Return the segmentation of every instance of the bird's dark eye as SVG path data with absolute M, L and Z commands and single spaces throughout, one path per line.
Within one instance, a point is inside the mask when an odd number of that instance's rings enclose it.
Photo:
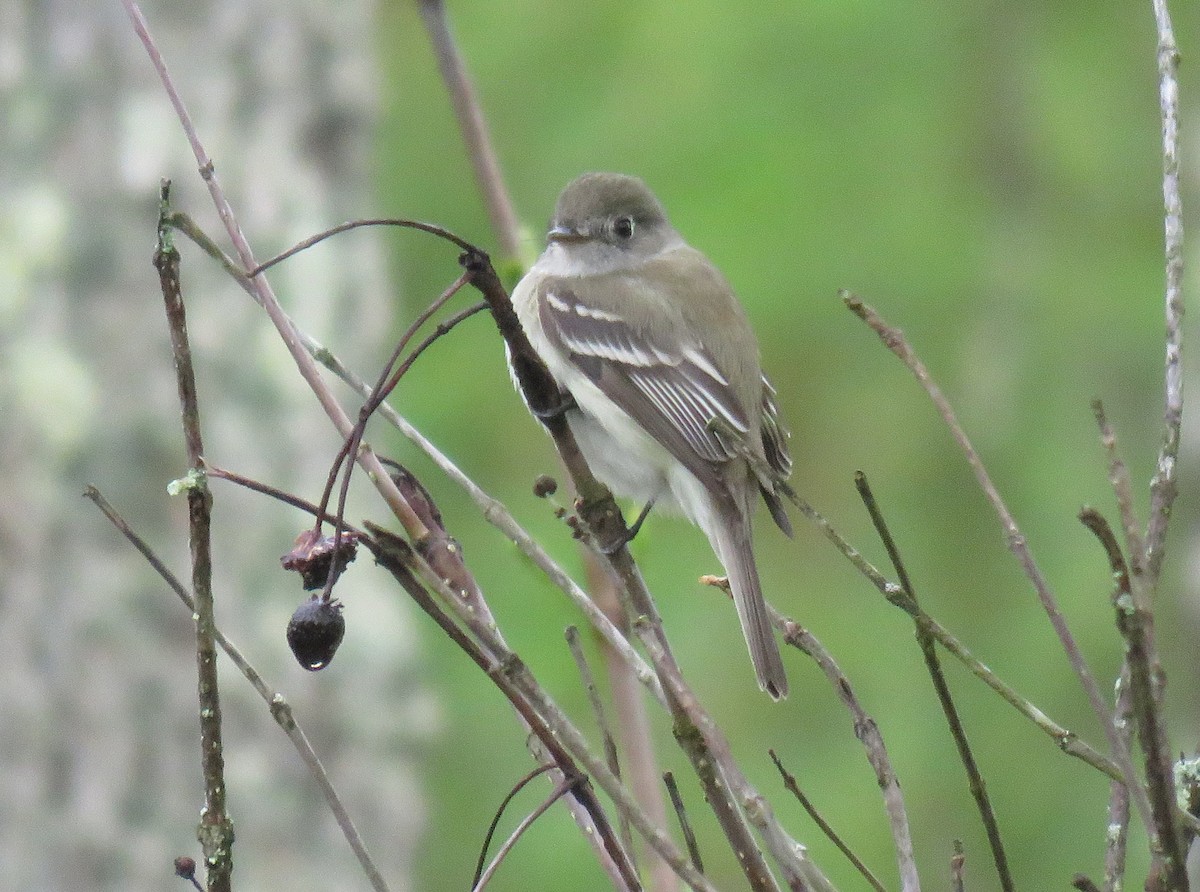
M 616 218 L 613 223 L 613 232 L 619 239 L 626 240 L 632 237 L 635 227 L 635 223 L 632 217 L 624 216 Z

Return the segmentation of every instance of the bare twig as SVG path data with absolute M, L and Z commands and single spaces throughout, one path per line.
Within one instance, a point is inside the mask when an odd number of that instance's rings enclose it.
M 472 888 L 477 887 L 485 870 L 487 854 L 500 821 L 508 805 L 525 786 L 537 777 L 553 769 L 553 764 L 543 764 L 534 768 L 518 781 L 506 795 L 498 807 L 490 823 L 480 850 L 475 873 L 472 882 Z
M 1002 889 L 1011 892 L 1014 886 L 997 820 L 982 775 L 976 762 L 938 657 L 934 637 L 928 628 L 916 622 L 916 638 L 929 674 L 968 779 L 969 788 L 981 817 Z M 856 487 L 892 563 L 901 587 L 916 605 L 917 597 L 898 549 L 864 473 L 856 470 L 854 477 Z
M 1105 854 L 1105 892 L 1118 892 L 1124 884 L 1130 813 L 1129 789 L 1122 780 L 1113 779 L 1110 784 Z M 1130 572 L 1113 531 L 1104 517 L 1093 508 L 1085 507 L 1079 513 L 1080 521 L 1096 535 L 1107 555 L 1114 584 L 1114 592 L 1130 591 Z M 1128 658 L 1125 658 L 1118 681 L 1114 707 L 1114 723 L 1130 746 L 1134 727 Z M 1111 482 L 1119 489 L 1120 479 L 1129 479 L 1125 476 Z M 1113 453 L 1110 466 L 1120 460 Z M 1128 538 L 1130 527 L 1126 521 L 1126 534 Z M 1115 602 L 1116 594 L 1110 596 L 1110 602 Z M 1102 441 L 1107 439 L 1102 432 Z
M 1154 857 L 1162 860 L 1161 874 L 1169 889 L 1186 889 L 1186 848 L 1178 821 L 1173 768 L 1163 721 L 1161 671 L 1153 646 L 1152 615 L 1149 608 L 1138 606 L 1131 590 L 1131 576 L 1110 526 L 1095 509 L 1084 508 L 1080 513 L 1080 519 L 1097 537 L 1106 550 L 1115 584 L 1112 598 L 1117 627 L 1126 643 L 1125 666 L 1129 673 L 1130 702 L 1145 760 L 1148 794 L 1155 823 L 1149 829 Z
M 603 636 L 599 636 L 603 661 L 607 671 L 616 730 L 622 746 L 626 781 L 649 817 L 662 827 L 666 824 L 667 810 L 659 780 L 660 770 L 648 712 L 648 704 L 638 684 L 637 670 Z M 630 619 L 621 605 L 617 582 L 590 550 L 584 550 L 585 568 L 591 601 L 627 640 L 631 633 Z M 666 863 L 651 849 L 645 852 L 643 873 L 654 892 L 673 892 L 679 887 L 678 878 Z M 657 700 L 665 706 L 665 695 Z
M 1130 805 L 1128 788 L 1122 781 L 1111 780 L 1105 837 L 1104 892 L 1119 892 L 1124 886 L 1129 835 Z M 1131 741 L 1134 727 L 1128 667 L 1126 662 L 1118 680 L 1114 708 L 1114 719 L 1127 741 Z
M 881 790 L 892 836 L 901 887 L 906 892 L 917 892 L 920 888 L 920 880 L 916 865 L 910 828 L 902 792 L 881 734 L 875 721 L 863 708 L 848 679 L 831 655 L 811 632 L 770 608 L 773 622 L 784 631 L 786 642 L 798 648 L 811 657 L 825 675 L 839 698 L 852 716 L 855 735 L 862 744 Z
M 368 422 L 382 401 L 388 397 L 417 356 L 411 356 L 393 375 L 393 369 L 405 347 L 423 324 L 465 286 L 467 278 L 465 272 L 418 316 L 400 339 L 380 373 L 377 382 L 361 408 L 352 432 L 345 440 L 332 465 L 320 505 L 323 514 L 339 470 L 345 461 L 341 487 L 339 491 L 333 537 L 338 542 L 345 524 L 344 515 L 354 463 L 351 457 L 357 452 L 364 436 Z M 329 602 L 338 573 L 337 563 L 332 561 L 321 598 Z M 427 522 L 425 528 L 436 534 Z M 317 533 L 321 522 L 317 520 Z
M 912 601 L 900 586 L 891 582 L 857 551 L 825 518 L 803 499 L 795 498 L 795 502 L 800 511 L 820 529 L 826 537 L 889 602 L 908 613 L 973 674 L 991 688 L 1020 713 L 1053 739 L 1063 752 L 1078 758 L 1112 778 L 1120 779 L 1124 776 L 1116 763 L 1096 751 L 1073 732 L 1054 722 L 1037 707 L 1017 692 L 970 652 L 955 636 Z
M 557 801 L 571 789 L 571 781 L 563 780 L 558 783 L 550 794 L 544 801 L 521 821 L 518 826 L 502 846 L 493 860 L 472 887 L 473 892 L 481 892 L 486 886 L 508 853 L 513 849 L 520 838 L 529 827 Z
M 966 857 L 961 840 L 955 840 L 954 849 L 950 864 L 951 892 L 965 892 L 965 865 Z
M 1146 567 L 1151 590 L 1156 587 L 1161 571 L 1171 510 L 1177 493 L 1176 470 L 1183 405 L 1182 344 L 1184 236 L 1179 177 L 1179 98 L 1178 74 L 1179 53 L 1166 0 L 1152 0 L 1158 36 L 1157 47 L 1163 162 L 1165 284 L 1165 318 L 1166 324 L 1163 437 L 1155 475 L 1151 483 L 1151 501 L 1147 537 Z
M 419 0 L 418 5 L 436 55 L 441 74 L 449 92 L 462 135 L 491 223 L 505 261 L 519 261 L 521 250 L 518 219 L 501 174 L 499 163 L 464 61 L 452 36 L 446 14 L 444 0 Z
M 615 743 L 596 684 L 595 679 L 581 647 L 578 628 L 572 625 L 566 628 L 565 637 L 570 652 L 576 664 L 586 694 L 602 738 L 606 761 L 613 774 L 619 778 L 621 776 Z
M 328 523 L 332 523 L 335 517 L 327 512 L 322 512 L 318 506 L 298 496 L 212 464 L 205 461 L 206 472 L 210 479 L 220 479 L 264 495 L 305 512 Z M 347 523 L 344 529 L 360 537 L 364 535 L 362 531 Z
M 281 262 L 333 236 L 358 228 L 384 226 L 415 229 L 435 236 L 453 244 L 464 251 L 478 250 L 475 246 L 443 227 L 438 225 L 404 218 L 371 218 L 348 221 L 322 231 L 304 239 L 285 251 L 257 265 L 242 274 L 251 279 Z
M 205 802 L 197 834 L 205 856 L 208 888 L 214 892 L 227 892 L 231 889 L 233 826 L 227 811 L 222 724 L 216 656 L 214 604 L 212 585 L 211 527 L 212 497 L 202 470 L 203 447 L 198 402 L 179 275 L 181 261 L 165 219 L 169 203 L 169 182 L 164 181 L 161 189 L 158 240 L 153 262 L 158 270 L 172 345 L 189 471 L 187 493 L 196 643 L 201 759 L 205 790 Z
M 1124 557 L 1119 558 L 1124 575 L 1124 586 L 1140 604 L 1144 599 L 1142 580 L 1145 574 L 1145 541 L 1134 511 L 1132 486 L 1128 469 L 1117 449 L 1116 435 L 1107 418 L 1102 401 L 1096 398 L 1091 404 L 1100 434 L 1100 441 L 1106 452 L 1109 467 L 1108 478 L 1116 499 L 1122 528 L 1126 539 L 1126 549 L 1129 555 L 1130 567 L 1125 567 Z M 1117 554 L 1121 553 L 1118 545 Z
M 663 774 L 663 783 L 668 792 L 670 800 L 680 826 L 690 858 L 697 871 L 704 873 L 703 862 L 694 832 L 688 819 L 685 806 L 673 773 L 668 771 Z
M 885 887 L 864 862 L 860 859 L 820 813 L 808 797 L 800 788 L 794 776 L 787 770 L 774 750 L 770 750 L 769 754 L 781 776 L 785 787 L 797 800 L 821 831 L 839 849 L 871 887 L 879 892 L 885 892 Z
M 1130 752 L 1114 725 L 1111 712 L 1089 667 L 1068 626 L 1049 583 L 1036 562 L 1026 539 L 999 493 L 979 456 L 949 403 L 899 329 L 892 327 L 872 308 L 850 292 L 841 292 L 847 307 L 867 324 L 912 373 L 930 398 L 965 457 L 978 483 L 999 519 L 1008 546 L 1030 581 L 1064 651 L 1107 738 L 1115 760 L 1128 781 L 1140 815 L 1148 828 L 1154 825 L 1147 793 L 1138 783 Z
M 584 689 L 600 732 L 607 766 L 616 778 L 622 779 L 616 743 L 592 672 L 582 648 L 578 628 L 572 625 L 567 627 L 565 637 L 570 652 L 576 663 Z M 623 812 L 618 812 L 619 828 L 622 840 L 627 850 L 632 853 L 634 849 L 628 819 Z
M 334 817 L 372 886 L 378 892 L 388 892 L 388 886 L 366 849 L 360 835 L 299 722 L 295 719 L 290 706 L 282 694 L 275 692 L 229 639 L 215 626 L 214 631 L 215 641 L 267 705 L 273 717 L 283 730 L 308 768 L 330 807 Z M 195 613 L 195 605 L 190 593 L 157 556 L 149 546 L 127 523 L 95 488 L 89 486 L 84 494 L 97 506 L 177 595 L 190 613 Z

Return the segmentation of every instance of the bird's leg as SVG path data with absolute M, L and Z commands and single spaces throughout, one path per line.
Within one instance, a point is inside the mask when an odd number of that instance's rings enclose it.
M 655 500 L 651 498 L 642 509 L 633 523 L 622 534 L 611 541 L 599 545 L 601 551 L 605 554 L 611 555 L 634 539 L 653 507 Z
M 555 401 L 536 406 L 529 404 L 530 412 L 540 421 L 545 422 L 553 420 L 562 416 L 568 411 L 577 407 L 574 397 L 568 392 L 564 390 L 559 390 Z

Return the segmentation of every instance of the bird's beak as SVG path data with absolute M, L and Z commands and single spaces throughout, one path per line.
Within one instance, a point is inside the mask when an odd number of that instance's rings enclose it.
M 587 237 L 585 233 L 576 228 L 560 224 L 551 227 L 547 234 L 547 242 L 574 242 L 584 241 Z

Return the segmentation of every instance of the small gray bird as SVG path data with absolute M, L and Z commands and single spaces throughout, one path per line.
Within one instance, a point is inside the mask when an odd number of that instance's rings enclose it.
M 791 460 L 773 389 L 761 372 L 757 341 L 730 284 L 703 254 L 689 246 L 670 224 L 661 203 L 639 178 L 611 173 L 589 173 L 577 178 L 559 195 L 545 251 L 512 293 L 513 304 L 530 341 L 569 400 L 566 418 L 594 474 L 617 495 L 682 513 L 703 530 L 726 571 L 759 686 L 777 700 L 787 695 L 788 683 L 763 598 L 752 548 L 752 514 L 760 492 L 781 530 L 792 533 L 780 496 L 787 493 Z

